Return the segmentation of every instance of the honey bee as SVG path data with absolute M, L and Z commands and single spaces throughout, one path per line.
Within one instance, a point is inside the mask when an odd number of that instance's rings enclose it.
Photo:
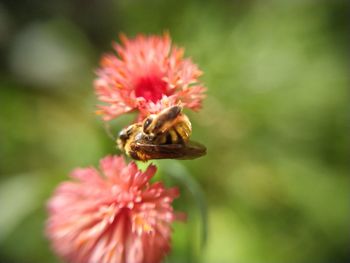
M 122 130 L 119 134 L 117 142 L 119 148 L 132 158 L 136 160 L 147 161 L 151 159 L 194 159 L 202 156 L 206 154 L 206 147 L 200 144 L 189 140 L 192 130 L 191 124 L 187 116 L 182 113 L 182 106 L 172 106 L 156 114 L 152 114 L 143 121 L 138 123 L 133 124 Z

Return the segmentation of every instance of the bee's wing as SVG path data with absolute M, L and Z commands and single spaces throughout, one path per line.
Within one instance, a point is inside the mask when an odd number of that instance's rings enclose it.
M 142 142 L 136 142 L 130 145 L 131 150 L 135 152 L 141 152 L 145 155 L 147 160 L 154 159 L 194 159 L 202 156 L 206 154 L 206 147 L 199 143 L 191 141 L 185 144 L 161 144 L 163 145 L 155 144 L 150 144 Z

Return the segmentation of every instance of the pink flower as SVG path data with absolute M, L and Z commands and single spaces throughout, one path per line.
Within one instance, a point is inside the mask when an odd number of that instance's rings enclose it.
M 150 184 L 149 181 L 155 173 L 157 168 L 151 164 L 145 172 L 140 171 L 134 162 L 127 165 L 122 157 L 114 156 L 108 156 L 100 161 L 100 167 L 102 174 L 93 167 L 74 170 L 71 175 L 74 181 L 64 182 L 56 190 L 48 204 L 49 216 L 46 227 L 47 235 L 52 242 L 53 248 L 66 262 L 117 263 L 159 263 L 170 250 L 171 232 L 171 223 L 178 218 L 175 214 L 171 205 L 174 198 L 178 197 L 179 193 L 175 188 L 166 189 L 160 182 Z
M 190 59 L 183 58 L 184 50 L 171 44 L 171 40 L 168 34 L 164 34 L 163 37 L 157 36 L 148 36 L 139 35 L 134 39 L 129 39 L 122 34 L 121 39 L 123 45 L 114 44 L 114 48 L 117 54 L 109 54 L 102 57 L 101 62 L 101 67 L 97 71 L 98 78 L 95 81 L 95 90 L 99 100 L 105 104 L 99 106 L 98 114 L 102 114 L 105 121 L 110 120 L 124 113 L 134 111 L 138 111 L 138 120 L 142 120 L 151 113 L 156 113 L 167 107 L 181 103 L 183 107 L 189 108 L 193 110 L 198 110 L 201 106 L 201 102 L 204 97 L 205 88 L 198 82 L 198 78 L 202 73 Z

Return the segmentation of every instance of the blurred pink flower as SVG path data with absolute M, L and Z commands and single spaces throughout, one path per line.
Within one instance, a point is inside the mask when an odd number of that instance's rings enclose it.
M 114 156 L 107 156 L 99 162 L 102 175 L 93 167 L 74 170 L 71 175 L 74 181 L 64 182 L 56 190 L 48 204 L 49 216 L 46 227 L 46 231 L 56 253 L 68 262 L 115 263 L 155 263 L 160 262 L 170 249 L 171 233 L 171 223 L 177 219 L 183 219 L 183 215 L 174 213 L 171 203 L 179 194 L 177 189 L 173 188 L 167 189 L 159 182 L 150 185 L 149 181 L 157 171 L 155 165 L 150 165 L 145 172 L 139 170 L 134 162 L 127 165 L 122 157 Z
M 99 106 L 97 113 L 103 115 L 103 119 L 107 121 L 117 117 L 125 112 L 138 111 L 138 121 L 142 120 L 151 113 L 156 113 L 169 106 L 181 103 L 183 107 L 189 108 L 193 110 L 198 110 L 204 97 L 205 88 L 198 82 L 198 78 L 202 73 L 194 63 L 188 58 L 183 58 L 184 50 L 171 44 L 171 40 L 168 34 L 161 36 L 149 36 L 139 35 L 134 39 L 129 39 L 123 35 L 121 37 L 122 45 L 114 44 L 114 48 L 117 54 L 108 54 L 103 56 L 101 60 L 101 66 L 97 71 L 98 78 L 95 81 L 95 90 L 99 100 L 105 104 Z

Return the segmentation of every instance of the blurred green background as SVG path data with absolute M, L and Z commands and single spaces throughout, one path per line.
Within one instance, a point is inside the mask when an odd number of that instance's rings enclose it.
M 0 176 L 0 262 L 60 262 L 51 251 L 43 233 L 46 216 L 45 203 L 59 182 L 66 179 L 69 172 L 77 166 L 97 165 L 100 158 L 107 154 L 117 153 L 114 143 L 107 136 L 100 119 L 94 115 L 96 101 L 92 83 L 101 53 L 111 51 L 111 40 L 117 40 L 120 32 L 132 37 L 138 33 L 159 34 L 168 29 L 176 45 L 181 45 L 205 73 L 202 80 L 209 87 L 203 109 L 198 113 L 187 112 L 193 124 L 193 139 L 204 143 L 208 149 L 207 157 L 192 161 L 159 161 L 159 175 L 171 185 L 181 185 L 182 195 L 176 202 L 177 209 L 186 211 L 190 217 L 187 224 L 174 224 L 173 251 L 165 262 L 243 263 L 298 262 L 349 262 L 350 229 L 348 164 L 349 152 L 349 115 L 348 20 L 350 8 L 346 1 L 247 1 L 131 0 L 127 1 L 91 0 L 14 1 L 6 0 L 0 3 Z M 201 218 L 197 203 L 200 195 L 195 182 L 199 183 L 208 205 L 208 239 L 205 248 L 200 250 Z M 190 173 L 194 179 L 189 189 L 176 177 L 168 177 L 171 172 L 186 177 Z M 113 130 L 117 131 L 131 121 L 130 115 L 112 122 Z

